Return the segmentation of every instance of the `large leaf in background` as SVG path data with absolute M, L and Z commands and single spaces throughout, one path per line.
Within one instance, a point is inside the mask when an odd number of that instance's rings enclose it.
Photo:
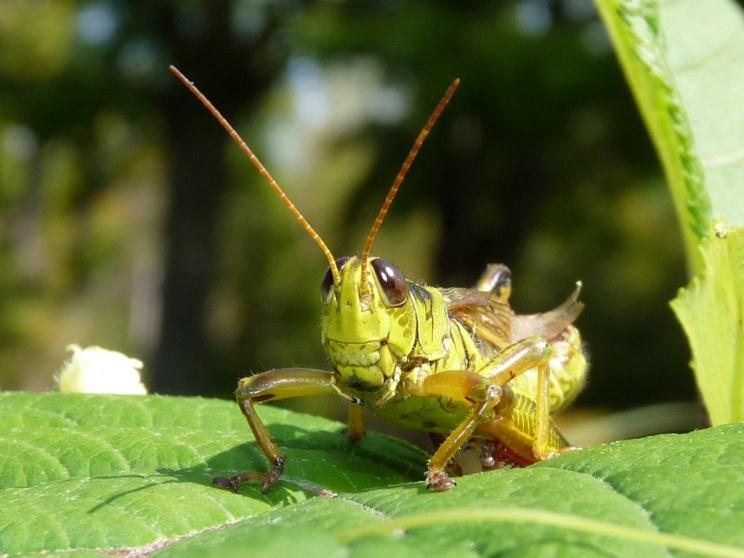
M 718 237 L 714 236 L 703 243 L 702 248 L 706 272 L 701 278 L 696 278 L 671 304 L 687 334 L 694 357 L 693 364 L 704 400 L 713 424 L 724 424 L 729 422 L 744 421 L 744 227 Z
M 744 104 L 744 63 L 744 13 L 733 0 L 597 0 L 596 2 L 661 159 L 682 227 L 692 271 L 700 271 L 702 262 L 698 249 L 698 242 L 709 234 L 711 219 L 724 217 L 733 226 L 744 226 Z
M 712 239 L 701 246 L 702 241 L 711 236 L 713 219 L 723 221 L 733 230 L 744 225 L 744 13 L 733 0 L 597 0 L 597 4 L 660 156 L 683 230 L 691 270 L 696 277 L 688 292 L 683 292 L 672 305 L 690 340 L 696 378 L 714 425 L 744 419 L 744 329 L 742 325 L 744 290 L 741 235 L 731 233 L 726 240 Z
M 246 486 L 237 495 L 210 487 L 210 478 L 216 474 L 266 465 L 234 402 L 190 398 L 103 396 L 56 394 L 0 394 L 0 554 L 97 556 L 101 555 L 250 556 L 458 556 L 668 556 L 683 551 L 713 556 L 744 556 L 744 469 L 744 425 L 733 425 L 686 435 L 672 435 L 612 444 L 558 458 L 527 469 L 498 471 L 459 479 L 457 490 L 443 494 L 426 493 L 423 482 L 407 482 L 422 478 L 426 456 L 405 443 L 375 434 L 350 449 L 339 423 L 265 407 L 260 410 L 288 455 L 287 478 L 266 495 Z M 337 493 L 336 497 L 314 496 L 320 487 Z

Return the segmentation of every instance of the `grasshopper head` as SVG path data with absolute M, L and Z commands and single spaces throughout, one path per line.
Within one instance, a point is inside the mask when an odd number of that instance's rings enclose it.
M 330 267 L 326 272 L 321 285 L 321 293 L 324 305 L 322 323 L 322 340 L 324 348 L 344 384 L 356 389 L 373 391 L 380 388 L 386 380 L 394 374 L 397 364 L 411 352 L 416 338 L 415 315 L 408 292 L 408 285 L 402 272 L 393 264 L 381 258 L 373 258 L 369 260 L 370 273 L 363 274 L 360 258 L 355 257 L 346 257 L 336 260 L 340 281 L 334 283 Z

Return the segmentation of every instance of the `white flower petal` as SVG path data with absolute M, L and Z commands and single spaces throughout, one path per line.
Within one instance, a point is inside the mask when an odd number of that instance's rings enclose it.
M 77 345 L 68 345 L 67 350 L 72 352 L 72 356 L 65 364 L 57 379 L 59 390 L 63 392 L 129 394 L 146 394 L 147 390 L 141 380 L 140 374 L 143 364 L 140 360 L 129 357 L 119 352 L 112 351 L 95 346 L 88 347 L 83 349 Z

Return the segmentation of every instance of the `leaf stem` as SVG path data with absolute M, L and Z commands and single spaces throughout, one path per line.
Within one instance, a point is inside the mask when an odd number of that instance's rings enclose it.
M 744 549 L 676 534 L 652 532 L 633 527 L 614 524 L 570 514 L 523 508 L 480 509 L 474 508 L 456 509 L 407 515 L 341 531 L 336 535 L 343 544 L 372 535 L 388 533 L 402 530 L 459 523 L 490 522 L 519 523 L 527 523 L 558 527 L 569 530 L 611 537 L 623 540 L 656 545 L 705 556 L 729 558 L 744 558 Z

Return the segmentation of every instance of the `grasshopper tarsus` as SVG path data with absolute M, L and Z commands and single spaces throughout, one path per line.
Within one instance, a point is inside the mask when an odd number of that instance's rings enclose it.
M 282 458 L 277 458 L 274 463 L 273 467 L 266 473 L 262 475 L 261 482 L 261 488 L 262 492 L 266 492 L 278 481 L 284 470 L 285 460 Z
M 217 488 L 231 491 L 237 493 L 239 486 L 233 482 L 234 476 L 233 478 L 223 477 L 214 477 L 212 480 L 212 485 Z
M 217 477 L 213 478 L 212 483 L 214 487 L 231 491 L 237 493 L 242 485 L 248 482 L 256 480 L 260 480 L 261 488 L 262 493 L 268 491 L 278 480 L 283 472 L 285 460 L 281 458 L 274 460 L 274 464 L 270 470 L 264 473 L 254 471 L 248 472 L 243 472 L 230 477 Z
M 429 471 L 427 474 L 427 490 L 434 492 L 445 492 L 451 490 L 456 486 L 456 482 L 449 478 L 444 471 Z

